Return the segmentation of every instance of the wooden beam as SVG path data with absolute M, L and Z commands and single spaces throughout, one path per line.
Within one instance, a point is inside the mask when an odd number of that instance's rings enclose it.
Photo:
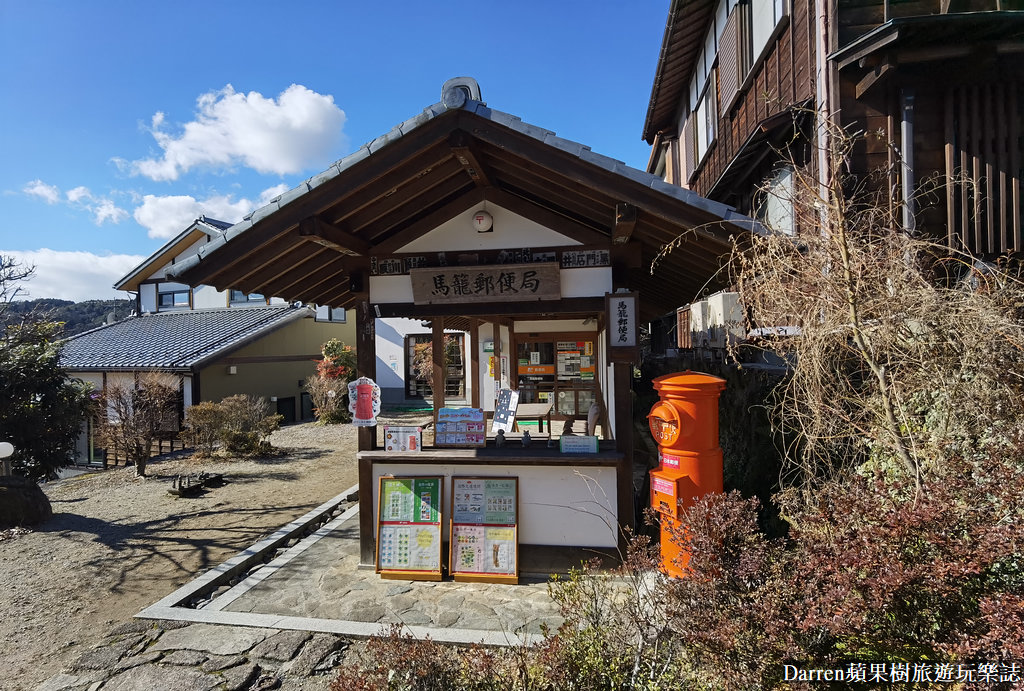
M 444 317 L 434 317 L 431 324 L 432 338 L 432 394 L 433 416 L 436 430 L 438 411 L 445 406 L 446 382 L 447 369 L 445 356 L 444 331 Z
M 471 407 L 477 408 L 481 407 L 481 380 L 480 373 L 479 354 L 481 349 L 480 340 L 480 320 L 475 318 L 470 320 L 469 334 L 468 359 L 470 370 L 470 374 L 471 398 L 470 403 Z
M 324 221 L 317 216 L 311 216 L 299 221 L 299 235 L 304 239 L 316 243 L 344 254 L 356 256 L 366 256 L 371 246 L 369 242 L 352 234 L 345 230 Z
M 863 78 L 856 84 L 855 98 L 859 99 L 873 86 L 879 81 L 891 73 L 895 66 L 890 58 L 885 61 L 877 65 Z
M 376 366 L 377 358 L 375 346 L 375 320 L 367 298 L 358 301 L 356 312 L 356 341 L 357 375 L 376 379 Z M 376 449 L 376 426 L 371 427 L 360 427 L 358 433 L 358 450 L 363 451 L 370 451 Z
M 501 206 L 515 213 L 579 242 L 583 244 L 604 244 L 608 242 L 609 236 L 606 232 L 587 226 L 554 211 L 543 207 L 531 201 L 497 188 L 490 188 L 485 191 L 485 199 Z
M 237 267 L 251 264 L 253 254 L 258 252 L 267 242 L 295 228 L 302 219 L 319 213 L 337 203 L 340 199 L 357 198 L 364 187 L 362 181 L 375 181 L 399 169 L 415 156 L 446 140 L 457 115 L 456 110 L 436 117 L 413 132 L 374 152 L 364 160 L 342 171 L 339 176 L 307 192 L 276 212 L 265 217 L 243 233 L 239 234 L 215 254 L 217 261 L 213 262 L 208 258 L 188 272 L 187 282 L 191 284 L 215 284 L 222 275 L 225 283 L 230 283 Z M 415 177 L 414 171 L 409 174 Z
M 615 205 L 615 219 L 612 234 L 612 242 L 616 245 L 623 245 L 628 242 L 636 226 L 638 213 L 637 208 L 629 203 L 621 202 Z
M 483 202 L 484 198 L 484 189 L 474 188 L 468 192 L 443 205 L 434 211 L 408 225 L 384 240 L 378 243 L 371 249 L 370 254 L 375 255 L 383 255 L 395 253 L 402 247 L 457 215 Z
M 616 449 L 624 455 L 616 470 L 616 486 L 619 533 L 619 550 L 624 555 L 628 541 L 626 532 L 623 528 L 634 529 L 633 479 L 633 417 L 631 387 L 633 366 L 631 363 L 617 362 L 613 364 L 615 434 Z
M 472 145 L 471 139 L 467 133 L 461 130 L 455 130 L 449 138 L 449 144 L 456 159 L 478 187 L 489 187 L 493 184 Z
M 528 141 L 529 137 L 500 129 L 498 125 L 477 120 L 473 132 L 476 137 L 503 150 L 509 155 L 518 156 L 542 168 L 555 171 L 561 176 L 589 187 L 595 191 L 635 205 L 646 213 L 653 214 L 681 226 L 692 228 L 696 236 L 703 240 L 714 242 L 725 248 L 731 247 L 730 235 L 739 232 L 739 227 L 725 222 L 711 211 L 701 207 L 709 202 L 702 200 L 701 206 L 687 204 L 665 193 L 616 173 L 588 163 L 573 154 L 549 147 L 540 142 Z M 464 111 L 464 117 L 476 117 Z

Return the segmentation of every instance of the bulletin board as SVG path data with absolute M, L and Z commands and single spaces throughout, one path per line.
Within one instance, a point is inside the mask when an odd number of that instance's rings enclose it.
M 376 555 L 376 569 L 382 578 L 441 581 L 441 557 L 442 551 L 441 514 L 443 483 L 441 477 L 380 477 L 378 495 Z
M 455 581 L 471 581 L 518 584 L 518 478 L 502 477 L 452 477 L 449 571 Z

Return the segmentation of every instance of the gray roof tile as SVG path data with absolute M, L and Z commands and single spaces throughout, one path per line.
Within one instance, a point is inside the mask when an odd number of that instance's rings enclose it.
M 272 305 L 201 310 L 174 311 L 133 317 L 74 336 L 66 342 L 61 359 L 62 365 L 71 370 L 167 369 L 185 369 L 231 351 L 253 339 L 271 332 L 296 319 L 313 316 L 310 308 L 287 305 Z

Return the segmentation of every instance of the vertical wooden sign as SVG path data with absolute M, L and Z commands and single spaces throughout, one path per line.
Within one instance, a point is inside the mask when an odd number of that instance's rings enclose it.
M 452 477 L 452 483 L 449 570 L 455 581 L 471 581 L 518 584 L 518 478 L 502 477 Z
M 378 492 L 378 519 L 376 549 L 376 569 L 382 578 L 395 579 L 440 581 L 442 545 L 441 526 L 441 512 L 443 483 L 441 477 L 380 477 Z

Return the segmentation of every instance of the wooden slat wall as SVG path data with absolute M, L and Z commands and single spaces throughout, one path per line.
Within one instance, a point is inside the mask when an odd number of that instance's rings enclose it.
M 815 29 L 811 9 L 812 3 L 796 1 L 792 3 L 792 10 L 788 24 L 780 33 L 762 62 L 754 67 L 755 75 L 747 89 L 736 99 L 732 109 L 720 108 L 717 137 L 689 187 L 706 196 L 752 132 L 763 120 L 784 110 L 792 105 L 814 98 L 814 59 Z M 720 104 L 728 104 L 725 78 L 721 79 Z
M 1021 184 L 1021 122 L 1024 117 L 1021 107 L 1022 84 L 1009 82 L 957 86 L 946 89 L 943 111 L 946 119 L 945 173 L 949 184 L 945 193 L 948 240 L 953 247 L 981 255 L 990 255 L 1022 251 Z
M 840 47 L 847 44 L 889 20 L 907 17 L 936 14 L 942 13 L 943 0 L 839 0 L 839 33 Z M 953 0 L 949 5 L 949 12 L 975 12 L 1008 9 L 996 0 Z

